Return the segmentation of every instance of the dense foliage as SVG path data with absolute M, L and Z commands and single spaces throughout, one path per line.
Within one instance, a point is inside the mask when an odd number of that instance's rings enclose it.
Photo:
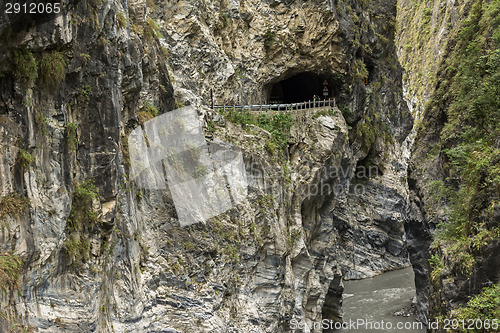
M 434 281 L 438 279 L 445 266 L 456 274 L 470 275 L 474 270 L 477 258 L 486 245 L 500 236 L 500 225 L 494 215 L 499 203 L 500 181 L 500 22 L 500 1 L 487 1 L 479 0 L 474 2 L 461 26 L 456 43 L 451 49 L 442 66 L 441 80 L 437 85 L 437 90 L 425 111 L 424 122 L 418 135 L 428 135 L 432 128 L 439 128 L 438 132 L 429 134 L 439 138 L 440 145 L 433 148 L 430 157 L 439 155 L 444 162 L 443 172 L 446 176 L 444 180 L 432 181 L 428 185 L 437 207 L 445 203 L 448 208 L 447 217 L 439 226 L 438 236 L 433 246 L 435 254 L 431 260 L 431 266 L 434 270 L 431 275 Z M 445 122 L 442 128 L 433 126 L 437 122 Z
M 6 216 L 19 217 L 29 205 L 29 201 L 27 197 L 22 197 L 15 193 L 10 194 L 0 199 L 0 226 L 4 225 Z
M 97 215 L 93 209 L 92 204 L 93 200 L 97 198 L 98 194 L 97 188 L 93 182 L 89 180 L 77 186 L 74 190 L 73 194 L 72 207 L 68 220 L 68 226 L 73 230 L 79 230 L 83 227 L 87 225 L 91 226 L 98 222 Z
M 41 80 L 44 88 L 51 89 L 55 89 L 63 79 L 67 63 L 66 57 L 61 53 L 57 51 L 51 51 L 53 52 L 45 53 L 40 63 Z
M 240 110 L 230 109 L 226 112 L 222 112 L 225 117 L 230 121 L 236 124 L 240 124 L 243 128 L 247 128 L 250 125 L 255 125 L 267 131 L 271 134 L 271 139 L 266 142 L 266 149 L 273 154 L 276 152 L 283 153 L 283 151 L 287 146 L 291 128 L 295 121 L 293 116 L 289 113 L 273 113 L 275 112 L 260 113 L 258 116 L 253 114 L 247 110 Z
M 92 180 L 88 180 L 76 186 L 73 192 L 72 206 L 67 223 L 67 230 L 68 234 L 64 244 L 64 248 L 67 254 L 72 260 L 72 264 L 77 266 L 82 262 L 86 262 L 89 258 L 91 248 L 91 244 L 84 231 L 91 229 L 95 225 L 99 222 L 98 214 L 96 212 L 93 208 L 93 201 L 98 198 L 98 191 Z
M 22 269 L 22 261 L 20 257 L 10 252 L 0 253 L 0 291 L 5 293 L 9 287 L 18 287 L 18 283 Z
M 482 327 L 478 324 L 476 329 L 466 330 L 469 332 L 473 332 L 496 331 L 491 323 L 494 323 L 493 320 L 499 320 L 500 316 L 500 285 L 497 284 L 490 287 L 484 288 L 480 294 L 470 300 L 467 305 L 458 309 L 455 317 L 460 321 L 462 320 L 468 324 L 472 318 L 475 320 L 481 320 Z M 491 325 L 493 327 L 487 327 Z
M 26 49 L 19 49 L 14 51 L 15 73 L 16 78 L 20 80 L 23 85 L 28 86 L 36 80 L 38 76 L 38 66 L 35 58 L 30 50 Z

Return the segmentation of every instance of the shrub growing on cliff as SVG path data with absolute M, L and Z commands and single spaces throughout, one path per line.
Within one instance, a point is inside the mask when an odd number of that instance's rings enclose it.
M 431 280 L 433 283 L 437 285 L 443 271 L 444 266 L 439 255 L 437 254 L 433 254 L 429 260 L 429 264 L 432 270 L 430 274 Z
M 92 226 L 98 222 L 98 218 L 97 213 L 93 210 L 92 203 L 98 196 L 98 191 L 92 180 L 89 180 L 75 187 L 72 198 L 72 206 L 68 220 L 68 226 L 69 230 L 81 230 L 83 226 Z
M 90 243 L 86 237 L 81 235 L 70 234 L 66 240 L 63 245 L 64 248 L 69 257 L 72 258 L 74 263 L 87 261 L 89 258 L 91 247 Z
M 425 26 L 430 22 L 432 15 L 432 9 L 430 8 L 424 8 L 422 14 L 422 25 Z
M 157 108 L 150 103 L 151 102 L 146 102 L 142 110 L 150 114 L 151 114 L 152 117 L 157 117 L 159 113 Z
M 364 115 L 362 120 L 359 121 L 356 126 L 356 133 L 357 137 L 361 139 L 362 148 L 368 151 L 369 149 L 375 141 L 378 135 L 377 128 L 373 123 L 368 116 Z
M 98 191 L 92 180 L 88 180 L 75 187 L 73 192 L 71 210 L 67 222 L 67 229 L 68 234 L 63 246 L 66 253 L 72 260 L 72 265 L 77 265 L 89 259 L 91 248 L 91 244 L 85 233 L 99 222 L 98 214 L 93 208 L 93 200 L 98 198 Z
M 149 102 L 146 102 L 144 106 L 141 110 L 137 112 L 137 116 L 139 121 L 141 124 L 158 116 L 159 112 L 158 109 Z
M 50 122 L 49 118 L 44 115 L 41 111 L 36 111 L 35 114 L 35 122 L 38 127 L 39 128 L 41 133 L 45 136 L 47 136 L 49 133 L 48 129 L 49 123 Z
M 158 39 L 163 37 L 161 33 L 161 29 L 159 25 L 153 19 L 149 18 L 148 17 L 144 30 L 144 35 L 147 40 L 154 39 Z
M 322 116 L 335 116 L 335 112 L 331 109 L 327 109 L 329 110 L 321 110 L 316 112 L 312 117 L 312 119 L 316 119 Z
M 22 197 L 15 193 L 12 193 L 0 199 L 0 220 L 3 220 L 5 216 L 19 217 L 19 215 L 29 206 L 29 201 L 27 197 Z
M 89 85 L 83 85 L 76 91 L 78 95 L 81 98 L 85 104 L 89 104 L 91 98 L 93 93 L 92 92 L 92 87 Z
M 240 124 L 244 128 L 251 124 L 256 124 L 255 118 L 253 116 L 250 111 L 246 110 L 241 110 L 239 111 L 233 108 L 232 108 L 225 112 L 221 112 L 222 115 L 226 117 L 226 119 L 236 124 Z
M 23 149 L 19 149 L 18 153 L 17 160 L 18 165 L 25 169 L 28 169 L 30 165 L 34 160 L 34 159 L 31 154 L 27 151 Z
M 0 253 L 0 290 L 4 293 L 6 293 L 8 289 L 13 287 L 18 289 L 19 279 L 21 274 L 22 268 L 22 261 L 20 257 L 10 252 Z
M 74 123 L 67 123 L 66 126 L 65 130 L 65 134 L 68 145 L 71 150 L 75 150 L 76 149 L 78 145 L 77 132 L 77 125 Z
M 279 148 L 283 149 L 287 147 L 288 141 L 290 134 L 290 130 L 294 122 L 293 116 L 287 113 L 281 113 L 268 115 L 270 114 L 259 114 L 257 125 L 271 133 L 273 139 Z
M 500 285 L 496 284 L 490 287 L 484 288 L 480 294 L 468 301 L 467 305 L 458 309 L 453 317 L 459 321 L 464 320 L 467 325 L 469 320 L 481 320 L 482 327 L 478 329 L 467 330 L 467 332 L 490 332 L 495 331 L 492 326 L 492 320 L 500 318 Z M 491 327 L 486 327 L 487 325 Z
M 271 134 L 271 138 L 265 144 L 265 148 L 273 155 L 278 152 L 282 152 L 287 146 L 291 128 L 295 121 L 292 115 L 287 113 L 260 113 L 257 117 L 247 110 L 239 110 L 232 109 L 221 113 L 228 120 L 236 124 L 240 124 L 244 129 L 248 127 L 248 125 L 255 125 L 267 131 Z
M 129 167 L 131 166 L 130 154 L 129 149 L 128 136 L 126 135 L 122 136 L 121 137 L 120 143 L 121 141 L 120 149 L 122 153 L 123 159 L 126 166 Z
M 352 74 L 354 79 L 359 81 L 363 81 L 367 80 L 369 74 L 365 64 L 361 59 L 356 59 L 353 64 L 353 66 L 352 70 L 353 74 Z
M 52 51 L 44 55 L 40 63 L 41 83 L 45 85 L 45 87 L 51 90 L 55 89 L 60 83 L 64 76 L 65 71 L 67 63 L 66 57 L 61 53 L 57 51 Z
M 126 27 L 127 23 L 127 20 L 125 14 L 122 12 L 117 12 L 115 16 L 115 22 L 116 22 L 118 27 L 121 28 L 122 28 Z
M 339 104 L 338 107 L 345 119 L 347 120 L 354 115 L 354 113 L 348 105 L 344 104 Z
M 37 79 L 38 75 L 38 67 L 35 58 L 30 50 L 26 49 L 19 49 L 14 51 L 15 73 L 16 78 L 20 80 L 22 84 L 26 86 L 31 84 Z

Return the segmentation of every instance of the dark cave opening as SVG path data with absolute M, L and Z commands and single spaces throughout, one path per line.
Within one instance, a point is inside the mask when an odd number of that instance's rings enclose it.
M 383 170 L 373 161 L 376 159 L 376 155 L 371 149 L 366 157 L 358 161 L 356 165 L 356 171 L 355 176 L 357 180 L 364 179 L 369 179 L 374 178 L 378 176 L 383 176 Z
M 368 72 L 368 77 L 367 82 L 371 82 L 376 79 L 375 78 L 376 67 L 372 60 L 368 60 L 366 61 L 365 62 L 366 68 Z
M 326 75 L 318 74 L 311 72 L 301 72 L 303 73 L 296 74 L 283 80 L 270 84 L 267 89 L 268 93 L 268 101 L 271 103 L 296 103 L 313 100 L 315 95 L 316 96 L 321 99 L 326 99 L 335 97 L 336 90 L 335 81 Z M 325 87 L 329 90 L 327 91 L 323 91 Z

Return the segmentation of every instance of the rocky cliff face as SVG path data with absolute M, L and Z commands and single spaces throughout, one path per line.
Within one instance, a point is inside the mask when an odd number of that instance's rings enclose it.
M 448 44 L 453 42 L 461 18 L 460 12 L 466 4 L 451 1 L 441 6 L 441 2 L 426 3 L 417 5 L 411 1 L 398 1 L 396 44 L 399 61 L 405 70 L 403 76 L 405 98 L 412 113 L 416 119 L 416 125 L 427 120 L 422 120 L 425 106 L 429 101 L 435 89 L 436 83 L 439 79 L 438 69 L 443 60 L 447 55 Z M 431 160 L 425 174 L 416 174 L 415 170 L 428 161 L 426 153 L 419 153 L 414 151 L 421 149 L 431 150 L 440 140 L 435 137 L 425 143 L 418 140 L 413 148 L 412 167 L 409 171 L 410 202 L 408 219 L 405 225 L 410 256 L 415 275 L 418 315 L 423 322 L 427 322 L 429 310 L 428 305 L 430 267 L 429 266 L 429 249 L 433 238 L 432 234 L 440 218 L 434 219 L 427 215 L 426 208 L 433 205 L 429 202 L 431 196 L 425 185 L 440 177 L 441 164 L 437 161 Z M 409 139 L 413 141 L 419 128 L 417 125 Z
M 67 3 L 62 14 L 51 20 L 6 16 L 1 36 L 10 46 L 1 50 L 0 68 L 2 232 L 0 271 L 2 313 L 0 330 L 21 326 L 43 332 L 184 332 L 197 328 L 202 331 L 288 332 L 291 319 L 307 322 L 341 318 L 342 278 L 361 278 L 408 265 L 403 223 L 407 213 L 406 163 L 409 157 L 407 136 L 411 127 L 411 117 L 402 96 L 401 75 L 392 41 L 395 27 L 395 3 L 391 1 L 362 2 L 352 1 L 244 1 L 116 2 L 111 0 Z M 230 142 L 242 148 L 249 181 L 248 198 L 225 213 L 199 224 L 181 228 L 169 190 L 144 190 L 130 178 L 128 133 L 149 120 L 182 105 L 190 105 L 198 111 L 207 139 Z M 273 84 L 304 71 L 329 80 L 334 87 L 339 109 L 314 111 L 284 119 L 268 116 L 275 129 L 265 131 L 263 122 L 238 118 L 234 113 L 218 114 L 207 108 L 211 89 L 217 104 L 250 103 L 270 100 Z
M 453 319 L 490 318 L 491 312 L 478 309 L 471 305 L 466 310 L 465 305 L 472 297 L 480 294 L 484 287 L 493 287 L 498 283 L 500 266 L 494 252 L 498 250 L 498 169 L 493 165 L 498 165 L 499 143 L 500 132 L 497 125 L 485 125 L 491 122 L 498 123 L 498 102 L 488 99 L 494 92 L 489 87 L 497 84 L 498 69 L 498 4 L 481 1 L 429 1 L 419 4 L 409 1 L 400 1 L 398 7 L 398 53 L 405 71 L 406 98 L 417 117 L 415 142 L 409 169 L 411 207 L 407 225 L 408 247 L 415 272 L 418 299 L 422 320 L 429 311 L 431 319 Z M 478 302 L 484 308 L 488 308 L 489 302 L 484 298 Z

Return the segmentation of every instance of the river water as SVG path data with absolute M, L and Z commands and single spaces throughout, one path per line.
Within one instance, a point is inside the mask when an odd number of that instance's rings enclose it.
M 351 324 L 350 328 L 345 328 L 337 330 L 324 330 L 325 333 L 330 332 L 341 333 L 363 333 L 368 332 L 373 333 L 422 332 L 427 332 L 422 324 L 417 321 L 414 315 L 409 315 L 412 298 L 415 294 L 414 277 L 412 267 L 385 273 L 375 277 L 361 280 L 344 281 L 344 298 L 343 302 L 344 318 L 345 325 Z

